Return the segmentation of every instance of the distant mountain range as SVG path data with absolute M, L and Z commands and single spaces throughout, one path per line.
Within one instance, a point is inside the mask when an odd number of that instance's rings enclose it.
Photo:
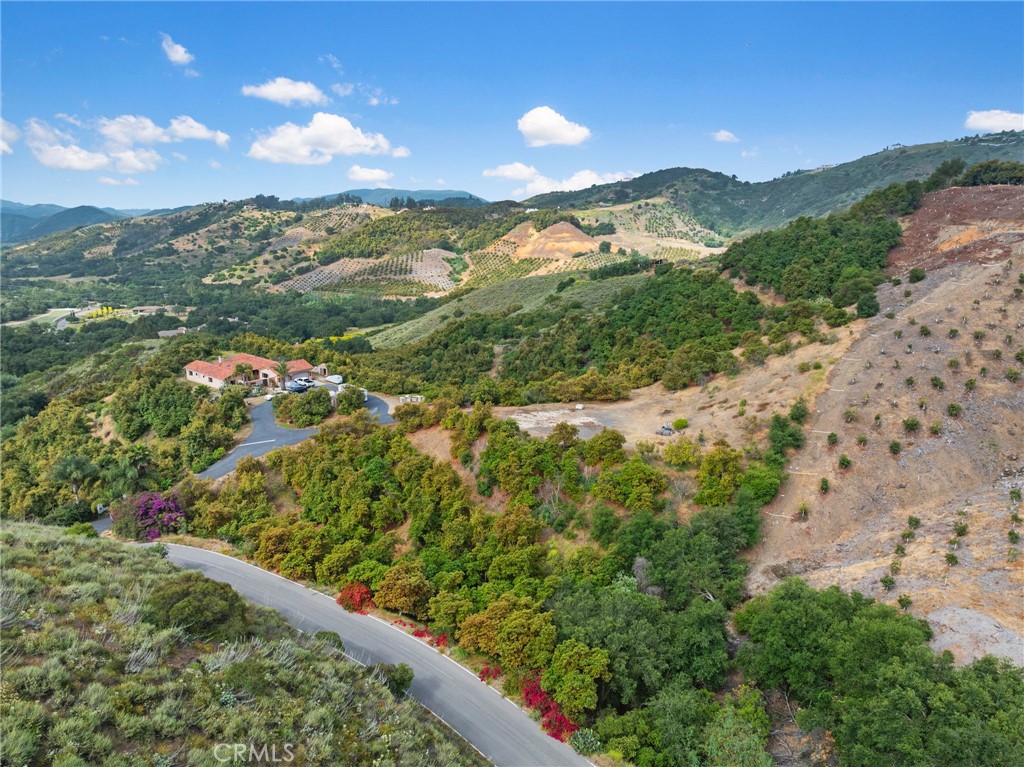
M 753 183 L 707 169 L 673 168 L 648 173 L 629 180 L 574 191 L 545 193 L 524 201 L 524 205 L 537 208 L 590 209 L 664 198 L 704 227 L 726 237 L 778 226 L 800 216 L 821 216 L 852 204 L 873 190 L 889 184 L 927 177 L 941 162 L 960 157 L 968 166 L 988 160 L 1024 161 L 1024 132 L 1006 132 L 913 146 L 893 145 L 879 152 L 847 163 L 791 172 L 770 181 Z M 24 204 L 0 199 L 0 243 L 10 244 L 32 240 L 66 229 L 142 215 L 162 215 L 187 210 L 192 206 L 161 210 L 100 208 L 86 205 L 72 208 L 49 204 Z M 387 207 L 393 198 L 439 202 L 455 207 L 480 207 L 489 202 L 464 190 L 416 190 L 382 188 L 352 190 L 322 196 L 328 201 L 349 194 L 368 204 Z M 294 198 L 295 203 L 319 198 Z
M 43 204 L 29 206 L 3 201 L 0 211 L 0 243 L 12 244 L 41 238 L 60 231 L 127 218 L 130 214 L 110 209 L 102 209 L 91 206 L 80 206 L 72 208 Z M 28 212 L 13 212 L 18 209 Z
M 604 207 L 661 197 L 666 198 L 682 211 L 691 214 L 701 225 L 727 236 L 779 226 L 799 216 L 821 216 L 850 205 L 873 190 L 894 183 L 926 178 L 941 162 L 959 157 L 969 166 L 988 160 L 1024 161 L 1024 132 L 1006 132 L 913 146 L 894 145 L 874 154 L 844 164 L 791 172 L 770 181 L 753 183 L 740 181 L 736 177 L 703 169 L 675 168 L 648 173 L 629 180 L 594 186 L 583 190 L 542 194 L 526 200 L 524 204 L 534 207 L 581 209 Z

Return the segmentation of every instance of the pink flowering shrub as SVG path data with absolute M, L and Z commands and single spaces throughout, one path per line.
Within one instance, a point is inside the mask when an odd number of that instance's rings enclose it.
M 144 541 L 154 541 L 163 534 L 178 532 L 186 516 L 175 499 L 166 497 L 156 492 L 146 492 L 131 497 L 119 504 L 115 504 L 111 511 L 114 533 L 120 537 Z
M 563 714 L 560 707 L 540 685 L 540 674 L 536 672 L 524 679 L 522 689 L 522 698 L 526 706 L 539 712 L 541 719 L 542 726 L 549 735 L 563 742 L 569 739 L 579 728 L 577 724 Z

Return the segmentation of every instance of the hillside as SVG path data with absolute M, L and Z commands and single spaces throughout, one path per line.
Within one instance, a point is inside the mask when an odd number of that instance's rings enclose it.
M 276 744 L 278 760 L 310 765 L 379 765 L 385 754 L 392 764 L 484 765 L 484 760 L 414 701 L 392 693 L 380 680 L 395 685 L 385 674 L 362 668 L 346 658 L 337 634 L 307 635 L 290 628 L 275 612 L 247 604 L 229 587 L 177 569 L 156 551 L 73 535 L 57 528 L 12 523 L 0 531 L 5 549 L 3 731 L 4 764 L 217 764 L 208 758 L 218 743 Z
M 594 187 L 574 192 L 555 192 L 537 196 L 524 201 L 527 206 L 570 209 L 593 208 L 664 197 L 680 210 L 689 213 L 702 225 L 722 235 L 731 236 L 748 231 L 775 227 L 800 216 L 819 216 L 851 204 L 873 190 L 894 183 L 926 178 L 941 162 L 956 158 L 963 159 L 968 166 L 988 160 L 1022 160 L 1024 156 L 1024 132 L 1006 132 L 997 134 L 906 147 L 899 145 L 853 161 L 820 169 L 796 171 L 766 182 L 744 182 L 720 173 L 699 169 L 677 168 L 648 173 L 633 179 Z
M 467 207 L 476 207 L 488 204 L 486 200 L 463 190 L 414 190 L 383 188 L 376 188 L 372 189 L 355 189 L 340 193 L 359 197 L 366 204 L 387 207 L 392 199 L 396 197 L 405 200 L 410 197 L 418 202 L 426 200 L 437 202 L 444 200 L 464 200 Z M 335 195 L 328 195 L 328 200 Z
M 2 230 L 4 243 L 13 243 L 39 239 L 54 233 L 90 225 L 111 222 L 125 217 L 121 214 L 104 210 L 91 206 L 81 206 L 73 208 L 60 210 L 51 214 L 36 218 L 30 218 L 23 213 L 3 214 Z M 49 206 L 25 206 L 38 210 Z

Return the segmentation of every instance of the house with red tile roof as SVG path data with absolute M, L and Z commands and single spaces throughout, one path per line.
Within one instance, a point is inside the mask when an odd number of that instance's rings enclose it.
M 241 353 L 226 357 L 219 357 L 216 362 L 197 360 L 189 363 L 185 366 L 186 380 L 218 389 L 232 383 L 259 385 L 269 388 L 280 387 L 297 377 L 309 376 L 314 367 L 304 359 L 287 361 L 288 372 L 283 382 L 277 370 L 279 363 L 273 360 L 245 353 Z M 250 372 L 246 366 L 251 367 Z

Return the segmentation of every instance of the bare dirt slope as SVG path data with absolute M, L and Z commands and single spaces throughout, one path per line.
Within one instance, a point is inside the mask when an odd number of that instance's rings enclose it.
M 800 575 L 816 586 L 837 585 L 892 603 L 903 593 L 913 598 L 911 612 L 930 621 L 937 634 L 934 644 L 965 662 L 989 651 L 1024 663 L 1024 562 L 1013 555 L 1010 489 L 1024 485 L 1024 383 L 1007 380 L 1012 367 L 1024 367 L 1012 358 L 1024 345 L 1024 301 L 1014 295 L 1024 263 L 997 259 L 988 251 L 971 251 L 970 261 L 941 267 L 916 285 L 884 286 L 878 291 L 883 313 L 871 320 L 844 358 L 828 372 L 827 389 L 816 398 L 808 425 L 808 444 L 791 460 L 790 477 L 779 497 L 767 508 L 764 541 L 753 551 L 749 586 L 753 592 L 766 591 L 787 575 Z M 928 210 L 912 226 L 918 233 L 919 250 L 893 254 L 898 265 L 943 263 L 942 240 L 925 233 L 937 215 Z M 902 540 L 911 515 L 922 521 L 911 540 Z M 890 573 L 895 582 L 888 592 L 879 580 Z M 843 453 L 853 462 L 845 471 L 837 463 Z M 836 433 L 839 443 L 829 447 L 827 434 Z M 895 456 L 889 446 L 897 440 L 903 448 Z M 820 491 L 822 477 L 830 482 L 827 495 Z M 907 429 L 907 418 L 920 423 L 916 431 Z M 968 526 L 962 537 L 955 533 L 957 523 Z M 950 404 L 961 407 L 960 415 L 950 415 Z M 806 504 L 807 520 L 801 521 L 801 506 Z M 899 557 L 896 547 L 902 543 L 906 553 Z M 1024 207 L 1017 207 L 1017 218 L 1024 218 Z
M 948 189 L 929 195 L 921 209 L 901 221 L 904 231 L 902 244 L 890 253 L 890 266 L 897 271 L 906 271 L 915 266 L 934 269 L 944 265 L 970 263 L 989 263 L 1024 254 L 1024 188 L 1012 186 L 984 186 Z

